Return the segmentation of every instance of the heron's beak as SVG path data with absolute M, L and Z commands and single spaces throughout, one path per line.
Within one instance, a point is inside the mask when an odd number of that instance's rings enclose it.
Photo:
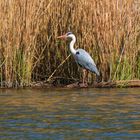
M 66 35 L 63 35 L 61 36 L 56 37 L 59 39 L 66 39 Z

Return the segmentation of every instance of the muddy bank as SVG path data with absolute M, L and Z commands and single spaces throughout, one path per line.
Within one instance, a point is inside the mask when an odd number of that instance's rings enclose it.
M 94 88 L 116 88 L 120 87 L 121 89 L 121 87 L 125 88 L 136 87 L 140 87 L 140 80 L 120 80 L 122 81 L 118 81 L 112 82 L 114 81 L 107 82 L 103 82 L 90 84 L 86 87 L 89 88 L 87 87 Z M 60 87 L 75 88 L 81 88 L 80 84 L 79 82 L 75 82 L 70 84 L 58 84 L 43 82 L 35 82 L 33 83 L 32 83 L 31 87 L 39 88 L 40 87 L 45 87 L 49 88 L 54 87 Z
M 4 88 L 53 88 L 57 87 L 59 88 L 63 87 L 70 88 L 82 88 L 84 87 L 81 87 L 81 82 L 76 81 L 64 82 L 60 82 L 58 79 L 57 81 L 49 82 L 43 81 L 33 82 L 27 85 L 21 85 L 23 86 L 17 85 L 16 86 L 12 84 L 4 84 L 0 87 L 1 89 Z M 126 88 L 136 87 L 140 87 L 140 80 L 119 80 L 121 81 L 117 81 L 103 82 L 98 82 L 100 83 L 95 82 L 91 84 L 88 84 L 88 86 L 84 88 Z

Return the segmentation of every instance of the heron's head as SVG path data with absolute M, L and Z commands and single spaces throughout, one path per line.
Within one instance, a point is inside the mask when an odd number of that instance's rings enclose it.
M 76 39 L 75 35 L 71 32 L 67 32 L 66 34 L 59 36 L 56 38 L 64 39 L 68 39 L 69 38 L 73 40 L 77 40 Z

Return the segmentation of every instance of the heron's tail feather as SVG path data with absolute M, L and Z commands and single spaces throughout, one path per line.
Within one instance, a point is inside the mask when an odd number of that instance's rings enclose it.
M 88 65 L 88 69 L 92 72 L 96 74 L 98 76 L 100 76 L 100 74 L 96 66 L 97 65 L 89 64 Z
M 100 76 L 100 74 L 96 66 L 93 71 L 97 76 Z

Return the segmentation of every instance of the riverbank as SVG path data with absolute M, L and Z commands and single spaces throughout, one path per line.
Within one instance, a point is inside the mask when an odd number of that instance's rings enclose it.
M 127 88 L 136 87 L 140 87 L 140 80 L 122 80 L 118 81 L 113 81 L 115 82 L 111 81 L 109 82 L 103 82 L 90 84 L 85 88 Z M 35 82 L 33 83 L 32 83 L 30 87 L 35 88 L 41 88 L 39 87 L 46 88 L 59 87 L 74 88 L 81 88 L 80 85 L 80 83 L 79 82 L 75 82 L 70 84 L 57 84 L 57 85 L 52 83 L 42 82 Z
M 72 81 L 66 82 L 66 78 L 65 81 L 65 82 L 60 81 L 60 78 L 58 81 L 58 79 L 52 82 L 42 81 L 33 82 L 27 85 L 17 86 L 15 86 L 11 84 L 6 84 L 0 87 L 0 89 L 9 89 L 20 88 L 18 89 L 23 88 L 56 88 L 54 87 L 59 88 L 64 88 L 62 87 L 67 88 L 135 88 L 133 87 L 137 88 L 140 87 L 140 80 L 124 80 L 114 81 L 102 82 L 98 82 L 100 83 L 95 82 L 91 84 L 87 84 L 89 85 L 86 87 L 81 87 L 81 82 L 76 81 Z

